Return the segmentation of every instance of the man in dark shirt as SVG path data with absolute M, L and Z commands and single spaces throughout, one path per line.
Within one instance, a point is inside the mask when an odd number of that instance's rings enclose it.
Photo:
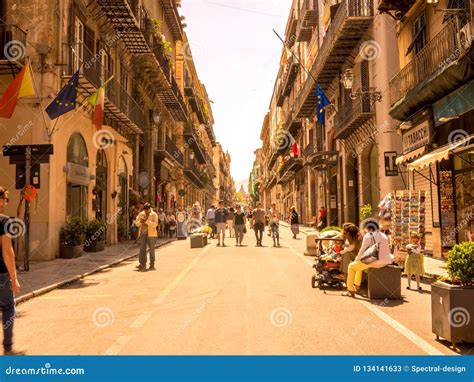
M 228 210 L 224 207 L 224 203 L 225 202 L 221 201 L 219 203 L 219 207 L 216 209 L 215 214 L 215 221 L 217 230 L 217 234 L 218 242 L 217 246 L 221 246 L 221 235 L 222 237 L 222 246 L 225 247 L 225 242 L 224 244 L 226 227 L 228 216 Z
M 15 317 L 15 309 L 14 292 L 20 292 L 20 286 L 16 274 L 15 255 L 13 249 L 11 236 L 9 232 L 15 229 L 15 222 L 7 216 L 2 214 L 8 201 L 8 192 L 4 187 L 0 186 L 0 252 L 3 256 L 0 256 L 0 307 L 2 311 L 3 331 L 3 343 L 5 355 L 25 355 L 24 351 L 13 349 L 13 325 Z

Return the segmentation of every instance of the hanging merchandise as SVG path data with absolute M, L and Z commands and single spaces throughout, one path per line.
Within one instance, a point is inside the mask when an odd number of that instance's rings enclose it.
M 410 232 L 416 231 L 420 236 L 420 245 L 424 250 L 425 244 L 425 209 L 426 191 L 408 190 L 396 191 L 394 193 L 395 197 L 392 206 L 392 221 L 393 243 L 399 248 L 403 248 L 410 243 Z
M 452 179 L 452 171 L 439 171 L 439 183 L 440 207 L 442 227 L 442 244 L 444 247 L 448 246 L 452 246 L 456 244 L 455 239 L 455 235 L 451 234 L 455 231 L 456 224 L 455 220 L 454 201 L 454 189 Z

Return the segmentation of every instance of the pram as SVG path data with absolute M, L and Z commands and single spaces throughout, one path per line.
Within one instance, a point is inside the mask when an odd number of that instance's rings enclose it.
M 342 274 L 341 269 L 341 258 L 335 247 L 341 247 L 344 242 L 343 239 L 336 237 L 339 233 L 331 234 L 331 232 L 324 232 L 322 236 L 316 239 L 317 249 L 317 253 L 313 267 L 315 269 L 315 273 L 312 277 L 312 287 L 321 289 L 326 293 L 324 289 L 325 285 L 332 287 L 342 287 L 343 281 L 341 276 Z

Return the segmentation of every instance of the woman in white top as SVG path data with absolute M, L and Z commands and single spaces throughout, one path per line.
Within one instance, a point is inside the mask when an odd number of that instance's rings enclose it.
M 363 238 L 361 247 L 354 261 L 348 266 L 347 285 L 347 292 L 343 293 L 344 296 L 354 297 L 356 291 L 360 286 L 362 278 L 362 272 L 369 268 L 380 268 L 391 264 L 393 260 L 390 250 L 388 238 L 384 233 L 380 232 L 378 221 L 371 219 L 367 219 L 363 224 L 363 228 L 366 232 Z M 365 251 L 375 243 L 379 243 L 379 259 L 369 264 L 365 264 L 360 260 L 363 256 Z

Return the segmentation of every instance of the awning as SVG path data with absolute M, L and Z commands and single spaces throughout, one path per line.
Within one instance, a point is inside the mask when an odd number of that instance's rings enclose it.
M 474 105 L 472 101 L 474 98 L 474 80 L 471 81 L 450 94 L 440 99 L 432 105 L 435 124 L 436 127 L 453 119 L 457 119 L 462 115 L 474 109 Z
M 407 165 L 408 171 L 415 171 L 429 166 L 432 164 L 449 158 L 450 153 L 457 149 L 468 145 L 471 139 L 474 139 L 474 135 L 470 135 L 451 144 L 445 145 L 425 155 L 411 163 Z
M 413 159 L 418 157 L 425 153 L 426 149 L 426 146 L 423 146 L 408 153 L 404 155 L 400 156 L 396 159 L 396 164 L 398 165 L 406 163 Z

